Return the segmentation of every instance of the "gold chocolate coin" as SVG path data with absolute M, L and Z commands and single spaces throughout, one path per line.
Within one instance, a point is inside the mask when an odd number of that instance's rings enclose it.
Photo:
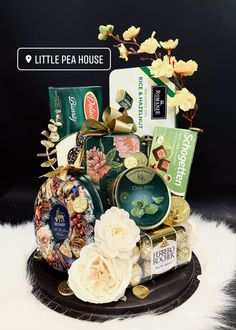
M 39 260 L 41 260 L 43 257 L 40 251 L 38 250 L 36 250 L 34 254 L 34 259 Z
M 175 226 L 180 225 L 186 222 L 189 217 L 190 213 L 190 207 L 187 201 L 181 197 L 176 196 L 172 196 L 171 199 L 171 208 L 169 213 L 165 221 L 164 220 L 164 224 L 171 226 Z
M 133 286 L 132 291 L 133 295 L 138 299 L 143 300 L 141 299 L 145 299 L 149 296 L 150 292 L 150 291 L 146 286 L 142 285 L 138 285 L 134 287 Z
M 78 198 L 77 196 L 73 202 L 73 208 L 77 213 L 81 213 L 85 211 L 87 208 L 88 204 L 87 199 L 83 196 L 78 196 Z
M 141 152 L 137 152 L 125 158 L 124 163 L 124 164 L 127 169 L 139 166 L 146 166 L 147 164 L 147 158 L 145 154 Z
M 138 164 L 138 166 L 146 166 L 147 164 L 147 158 L 145 154 L 141 152 L 136 152 L 138 153 L 134 153 L 133 155 L 136 159 Z
M 61 295 L 66 296 L 70 296 L 74 294 L 72 290 L 70 289 L 69 285 L 68 285 L 66 280 L 62 281 L 58 286 L 58 291 Z
M 137 167 L 138 164 L 137 159 L 133 156 L 129 156 L 127 157 L 126 157 L 124 161 L 124 165 L 127 169 Z

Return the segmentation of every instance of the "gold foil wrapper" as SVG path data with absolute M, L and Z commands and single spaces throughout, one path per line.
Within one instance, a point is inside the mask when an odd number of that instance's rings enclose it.
M 133 286 L 132 292 L 134 296 L 138 299 L 142 300 L 147 298 L 149 296 L 150 292 L 150 291 L 146 286 L 142 285 L 138 285 L 134 287 Z
M 37 260 L 42 260 L 43 257 L 40 251 L 37 249 L 34 253 L 34 259 Z
M 170 211 L 167 217 L 164 222 L 165 225 L 172 226 L 178 226 L 184 224 L 188 219 L 190 215 L 190 207 L 187 201 L 181 197 L 176 196 L 172 196 L 171 199 L 171 206 Z
M 72 291 L 67 283 L 66 279 L 65 281 L 62 281 L 58 286 L 58 292 L 63 296 L 70 296 L 74 294 L 73 291 Z

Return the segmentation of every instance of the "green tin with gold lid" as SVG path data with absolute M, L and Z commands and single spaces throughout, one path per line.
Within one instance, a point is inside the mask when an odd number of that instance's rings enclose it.
M 130 216 L 140 228 L 146 230 L 156 228 L 165 221 L 170 209 L 171 199 L 170 192 L 165 182 L 160 175 L 150 168 L 149 167 L 141 167 L 132 168 L 125 171 L 118 176 L 112 184 L 110 188 L 111 204 L 112 204 L 129 212 Z

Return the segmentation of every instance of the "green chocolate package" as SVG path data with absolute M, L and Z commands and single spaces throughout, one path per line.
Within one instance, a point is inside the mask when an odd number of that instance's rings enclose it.
M 59 130 L 60 139 L 70 134 L 78 131 L 83 125 L 86 119 L 90 119 L 101 120 L 103 110 L 102 97 L 102 86 L 87 86 L 85 87 L 49 87 L 49 96 L 50 110 L 51 116 L 54 120 L 58 119 L 62 122 L 62 126 Z
M 159 127 L 155 129 L 149 161 L 149 165 L 164 178 L 172 194 L 185 197 L 187 189 L 189 177 L 197 139 L 198 132 L 184 129 L 170 128 Z

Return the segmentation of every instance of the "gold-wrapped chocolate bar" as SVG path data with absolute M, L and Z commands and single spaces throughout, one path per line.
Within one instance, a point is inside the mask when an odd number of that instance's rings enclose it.
M 192 254 L 191 247 L 191 225 L 186 222 L 183 226 L 173 227 L 162 225 L 159 229 L 141 233 L 141 238 L 134 250 L 132 256 L 133 266 L 132 277 L 130 283 L 131 286 L 136 286 L 149 280 L 156 276 L 185 265 L 191 261 Z

